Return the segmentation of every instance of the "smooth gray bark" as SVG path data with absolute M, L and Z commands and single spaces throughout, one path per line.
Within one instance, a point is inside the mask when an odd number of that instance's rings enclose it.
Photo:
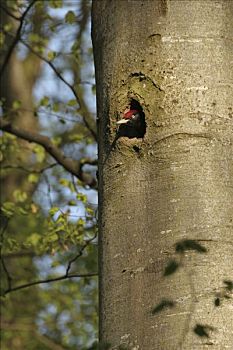
M 93 4 L 93 38 L 97 85 L 97 98 L 99 129 L 100 268 L 100 337 L 102 344 L 110 343 L 110 349 L 120 349 L 121 345 L 128 349 L 141 350 L 202 349 L 231 349 L 233 345 L 233 320 L 232 297 L 229 285 L 233 278 L 233 106 L 233 1 L 184 1 L 115 1 L 95 0 Z M 116 141 L 116 121 L 133 98 L 140 103 L 146 115 L 147 131 L 144 139 L 122 137 Z M 184 254 L 174 251 L 180 241 Z

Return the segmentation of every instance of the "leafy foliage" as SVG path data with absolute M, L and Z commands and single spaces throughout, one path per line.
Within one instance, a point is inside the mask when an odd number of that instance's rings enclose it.
M 0 149 L 2 192 L 1 197 L 1 291 L 3 308 L 2 323 L 2 349 L 45 349 L 58 348 L 75 349 L 79 348 L 88 349 L 96 342 L 97 326 L 97 263 L 96 192 L 81 179 L 87 161 L 87 174 L 93 177 L 95 173 L 95 163 L 88 161 L 96 156 L 96 150 L 93 125 L 95 125 L 94 104 L 90 109 L 86 102 L 87 97 L 91 99 L 93 80 L 92 58 L 90 49 L 89 28 L 90 2 L 86 0 L 68 3 L 61 0 L 37 1 L 4 1 L 1 10 L 4 19 L 0 32 L 2 51 L 0 58 L 2 80 L 6 88 L 1 93 L 1 119 L 7 127 L 2 126 Z M 77 165 L 77 173 L 76 177 L 63 168 L 64 164 L 51 156 L 50 151 L 51 145 L 61 154 Z M 37 141 L 39 135 L 47 135 L 52 142 L 47 148 Z M 17 72 L 18 81 L 5 76 L 6 69 Z M 16 130 L 16 134 L 11 130 L 13 125 Z M 30 142 L 31 133 L 35 141 Z

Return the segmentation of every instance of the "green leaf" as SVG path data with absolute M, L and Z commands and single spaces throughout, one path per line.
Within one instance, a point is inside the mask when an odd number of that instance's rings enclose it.
M 49 211 L 50 216 L 52 216 L 56 214 L 59 210 L 59 208 L 57 207 L 52 207 Z
M 94 210 L 91 208 L 87 207 L 86 210 L 87 214 L 93 216 L 94 216 Z
M 33 184 L 36 184 L 37 183 L 39 179 L 39 175 L 37 174 L 33 174 L 33 173 L 28 176 L 28 181 Z
M 85 221 L 83 219 L 79 219 L 77 223 L 78 225 L 83 227 L 85 225 Z
M 74 12 L 72 11 L 68 11 L 65 17 L 65 22 L 69 24 L 73 24 L 76 20 L 76 17 Z
M 88 202 L 87 201 L 87 196 L 82 193 L 78 193 L 77 195 L 77 199 L 84 203 Z
M 22 215 L 27 215 L 30 213 L 24 209 L 25 208 L 19 207 L 17 209 L 17 213 L 21 214 Z
M 59 182 L 62 186 L 67 187 L 69 187 L 69 181 L 66 179 L 63 178 L 59 180 Z
M 84 139 L 82 138 L 84 138 L 82 134 L 78 134 L 76 133 L 68 136 L 69 140 L 74 142 L 78 142 L 82 140 Z
M 41 163 L 45 160 L 46 155 L 45 151 L 43 147 L 39 145 L 35 145 L 33 148 L 33 152 L 36 154 L 37 160 L 40 164 Z
M 33 43 L 38 43 L 42 41 L 42 39 L 38 34 L 34 33 L 30 33 L 28 36 L 29 41 Z
M 59 146 L 61 144 L 62 140 L 63 139 L 59 136 L 56 136 L 51 139 L 51 140 L 54 145 Z
M 10 238 L 7 238 L 6 241 L 6 245 L 10 252 L 12 252 L 18 250 L 19 246 L 18 242 L 14 239 Z
M 48 3 L 49 7 L 54 8 L 61 8 L 63 4 L 63 0 L 50 0 Z
M 33 246 L 37 246 L 39 242 L 41 239 L 41 235 L 40 235 L 37 233 L 32 233 L 28 238 L 26 241 L 26 243 Z
M 43 106 L 48 106 L 49 102 L 49 97 L 48 96 L 44 96 L 40 101 L 40 105 Z
M 11 30 L 12 28 L 12 23 L 8 22 L 10 23 L 6 23 L 3 27 L 4 31 L 7 32 Z
M 55 57 L 56 59 L 57 53 L 58 52 L 53 51 L 49 51 L 47 54 L 47 56 L 48 60 L 52 61 Z
M 77 100 L 75 99 L 70 99 L 67 103 L 68 106 L 73 106 L 77 105 Z
M 6 202 L 2 205 L 1 209 L 3 212 L 7 217 L 11 217 L 14 214 L 15 210 L 15 203 L 11 202 Z
M 59 112 L 60 108 L 60 104 L 58 102 L 54 102 L 52 108 L 54 112 Z
M 45 47 L 44 47 L 40 45 L 33 45 L 33 50 L 41 55 L 43 55 L 45 50 Z
M 22 104 L 21 101 L 17 100 L 15 100 L 12 105 L 12 107 L 15 111 L 16 110 L 20 108 Z
M 54 232 L 54 233 L 49 235 L 48 237 L 48 241 L 51 242 L 55 242 L 59 240 L 59 238 L 58 234 Z
M 18 189 L 14 191 L 13 194 L 14 199 L 18 202 L 21 202 L 22 203 L 26 201 L 27 197 L 27 193 Z

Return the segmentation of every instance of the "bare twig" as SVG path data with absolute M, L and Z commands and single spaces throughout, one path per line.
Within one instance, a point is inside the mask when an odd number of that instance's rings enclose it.
M 8 288 L 10 291 L 11 289 L 12 281 L 12 277 L 11 277 L 9 272 L 6 266 L 3 256 L 1 256 L 1 260 L 2 266 L 7 278 Z
M 46 279 L 44 280 L 39 280 L 32 282 L 20 285 L 12 288 L 10 283 L 9 285 L 8 283 L 8 288 L 4 293 L 4 295 L 8 294 L 15 291 L 27 288 L 33 286 L 37 285 L 42 284 L 59 281 L 72 278 L 88 278 L 96 276 L 98 276 L 97 272 L 92 273 L 76 274 L 69 274 L 69 272 L 73 263 L 80 257 L 81 257 L 84 251 L 89 244 L 97 237 L 97 233 L 95 233 L 93 237 L 85 242 L 85 243 L 79 251 L 77 255 L 69 261 L 66 269 L 66 273 L 63 275 L 58 277 Z
M 83 252 L 90 243 L 97 237 L 97 233 L 95 233 L 95 234 L 91 239 L 87 240 L 78 253 L 74 258 L 70 260 L 67 266 L 66 273 L 67 277 L 69 274 L 69 272 L 73 263 L 80 257 L 82 256 Z
M 85 184 L 93 188 L 97 187 L 96 186 L 96 179 L 88 173 L 82 171 L 82 167 L 85 162 L 76 161 L 70 158 L 66 157 L 62 151 L 52 143 L 49 137 L 30 131 L 26 130 L 16 127 L 9 123 L 1 119 L 0 120 L 0 129 L 23 139 L 29 142 L 33 142 L 42 146 L 53 158 L 69 172 L 77 177 L 81 181 Z M 90 161 L 89 159 L 88 164 L 92 163 L 92 165 L 97 165 L 97 160 Z
M 67 274 L 58 277 L 46 279 L 47 280 L 39 280 L 32 282 L 24 284 L 8 289 L 4 292 L 4 295 L 6 295 L 12 292 L 27 288 L 37 285 L 42 284 L 59 281 L 72 278 L 89 278 L 93 277 L 98 276 L 98 273 L 96 272 L 92 273 L 80 274 L 71 274 L 65 275 Z
M 24 21 L 29 11 L 32 7 L 36 1 L 37 0 L 32 0 L 20 18 L 19 17 L 20 23 L 16 33 L 15 37 L 12 42 L 8 50 L 2 65 L 0 69 L 0 79 L 10 59 L 14 49 L 20 39 L 22 27 L 23 27 Z
M 83 104 L 76 91 L 73 85 L 68 82 L 62 75 L 54 65 L 53 63 L 34 50 L 30 45 L 21 38 L 20 40 L 22 44 L 26 47 L 33 53 L 42 60 L 47 63 L 57 76 L 72 92 L 80 107 L 81 110 L 83 106 Z M 90 124 L 86 115 L 83 115 L 83 120 L 86 127 L 90 132 L 96 142 L 97 142 L 97 134 L 96 132 Z

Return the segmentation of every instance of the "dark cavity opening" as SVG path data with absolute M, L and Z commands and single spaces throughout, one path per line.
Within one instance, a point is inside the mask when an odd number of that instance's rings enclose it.
M 137 110 L 139 114 L 139 118 L 135 121 L 130 121 L 126 124 L 123 124 L 119 126 L 118 133 L 118 137 L 139 138 L 143 138 L 146 132 L 146 127 L 147 127 L 145 119 L 145 114 L 141 105 L 137 100 L 133 99 L 131 99 L 130 104 L 130 110 Z
M 139 147 L 135 145 L 134 147 L 133 145 L 133 150 L 137 153 L 141 152 L 140 151 L 140 148 Z

